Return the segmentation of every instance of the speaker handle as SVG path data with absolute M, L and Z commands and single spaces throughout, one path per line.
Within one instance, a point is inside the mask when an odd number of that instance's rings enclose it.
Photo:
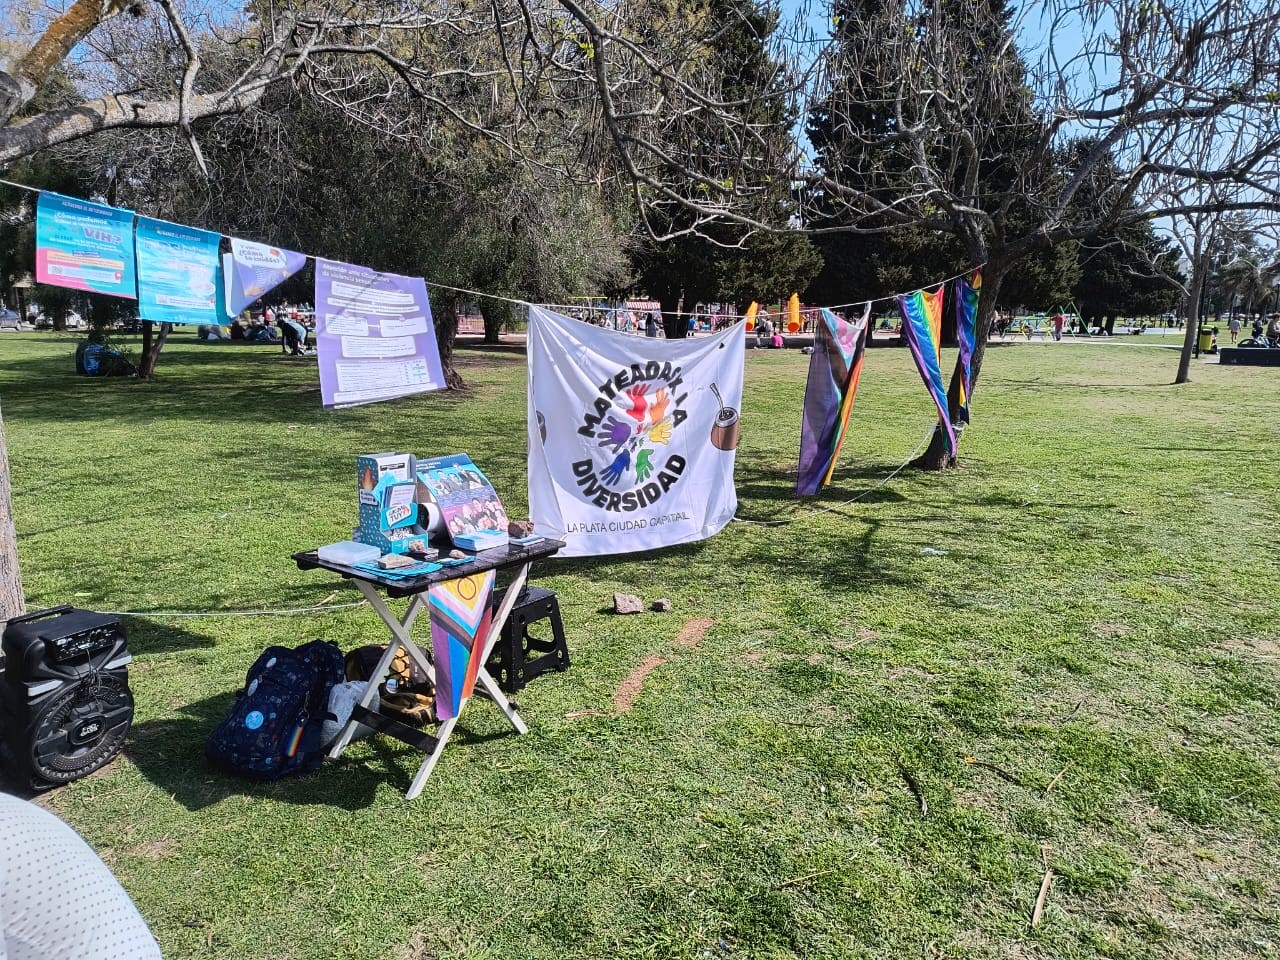
M 72 605 L 67 604 L 14 617 L 8 620 L 8 624 L 22 623 L 71 612 L 75 609 Z

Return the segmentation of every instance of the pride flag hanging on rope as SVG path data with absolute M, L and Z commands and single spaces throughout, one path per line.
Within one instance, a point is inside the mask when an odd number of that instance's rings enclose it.
M 801 326 L 800 311 L 800 306 L 798 294 L 793 292 L 788 302 L 788 317 L 787 330 L 790 334 L 799 332 Z
M 461 577 L 433 585 L 428 590 L 429 611 L 433 656 L 436 669 L 436 695 L 437 715 L 442 722 L 457 716 L 463 702 L 471 696 L 484 652 L 482 647 L 488 635 L 491 620 L 490 599 L 495 576 L 494 570 L 483 573 Z
M 756 301 L 752 301 L 749 306 L 745 316 L 746 325 L 746 329 L 749 333 L 755 329 L 755 323 L 758 312 L 759 306 Z
M 870 326 L 870 302 L 860 319 L 847 322 L 823 307 L 815 332 L 814 351 L 811 356 L 806 388 L 796 492 L 796 496 L 813 496 L 829 484 L 847 431 L 858 385 Z
M 955 296 L 959 353 L 962 375 L 959 400 L 960 404 L 957 416 L 958 422 L 967 424 L 969 420 L 969 403 L 972 385 L 971 362 L 977 339 L 976 322 L 982 283 L 981 268 L 973 271 L 971 281 L 961 277 L 955 280 Z
M 940 421 L 946 437 L 950 454 L 955 455 L 956 443 L 949 411 L 946 387 L 942 376 L 940 359 L 942 308 L 946 287 L 945 283 L 933 294 L 920 290 L 897 298 L 904 320 L 903 331 L 918 369 L 937 406 Z

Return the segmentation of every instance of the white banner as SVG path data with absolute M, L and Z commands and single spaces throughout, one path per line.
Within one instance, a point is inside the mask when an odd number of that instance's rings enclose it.
M 737 505 L 733 468 L 739 432 L 745 346 L 744 323 L 712 337 L 671 341 L 630 336 L 594 326 L 531 306 L 528 341 L 529 502 L 536 533 L 567 542 L 560 556 L 623 554 L 701 540 L 716 534 L 733 518 Z

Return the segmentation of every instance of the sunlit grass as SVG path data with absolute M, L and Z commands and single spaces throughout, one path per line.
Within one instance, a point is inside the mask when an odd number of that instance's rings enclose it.
M 1195 365 L 1191 386 L 1170 387 L 1177 353 L 1136 336 L 1133 343 L 992 347 L 956 471 L 940 478 L 907 472 L 880 486 L 930 429 L 930 403 L 903 350 L 870 351 L 842 468 L 818 511 L 791 498 L 806 358 L 795 352 L 749 352 L 737 480 L 744 518 L 798 517 L 789 526 L 734 525 L 707 543 L 636 557 L 541 564 L 536 578 L 559 592 L 574 661 L 570 672 L 536 680 L 519 698 L 532 733 L 516 738 L 488 705 L 475 702 L 419 801 L 402 799 L 419 757 L 393 740 L 364 741 L 307 779 L 262 786 L 211 773 L 200 750 L 258 650 L 328 637 L 347 647 L 383 638 L 367 608 L 299 618 L 131 618 L 137 722 L 127 754 L 101 773 L 45 797 L 113 865 L 171 958 L 1058 957 L 1258 957 L 1278 952 L 1280 616 L 1275 534 L 1280 486 L 1275 370 Z M 153 384 L 76 379 L 69 341 L 48 335 L 0 335 L 0 394 L 9 441 L 24 580 L 30 603 L 131 611 L 198 611 L 294 607 L 358 596 L 336 578 L 295 570 L 290 552 L 348 536 L 355 517 L 354 457 L 367 451 L 471 452 L 516 515 L 525 512 L 523 357 L 461 352 L 469 392 L 324 413 L 313 366 L 256 346 L 201 346 L 175 336 Z M 603 611 L 615 589 L 674 600 L 674 612 L 617 619 Z M 662 657 L 628 713 L 613 715 L 614 691 L 646 656 Z M 1040 927 L 1028 923 L 1047 861 L 1058 875 Z M 692 617 L 715 621 L 695 649 L 673 642 Z

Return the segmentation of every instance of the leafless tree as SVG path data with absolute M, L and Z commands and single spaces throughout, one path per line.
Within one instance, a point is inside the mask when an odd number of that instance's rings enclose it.
M 464 131 L 517 160 L 571 181 L 630 180 L 637 198 L 685 201 L 698 210 L 689 229 L 731 211 L 740 198 L 758 194 L 789 158 L 764 156 L 760 132 L 737 120 L 740 104 L 720 93 L 715 38 L 724 25 L 708 15 L 704 4 L 640 0 L 429 0 L 411 5 L 379 0 L 357 6 L 330 0 L 288 5 L 251 0 L 243 16 L 231 20 L 211 18 L 191 0 L 74 0 L 61 15 L 35 23 L 29 41 L 9 50 L 9 67 L 0 73 L 0 169 L 39 152 L 89 140 L 110 145 L 112 135 L 127 135 L 131 147 L 155 145 L 138 131 L 175 132 L 203 168 L 202 131 L 214 119 L 253 110 L 273 90 L 288 87 L 331 105 L 349 119 L 375 127 L 410 150 L 432 151 Z M 17 572 L 15 546 L 0 522 L 0 564 Z M 68 81 L 52 104 L 40 97 L 59 76 Z M 547 149 L 551 142 L 573 144 L 575 149 Z M 688 157 L 699 154 L 696 178 Z M 161 151 L 150 162 L 170 162 Z
M 1135 219 L 1280 208 L 1280 106 L 1273 79 L 1280 74 L 1280 0 L 1054 0 L 1025 6 L 1012 22 L 1002 3 L 985 0 L 853 0 L 836 4 L 836 43 L 816 62 L 811 106 L 823 122 L 812 169 L 801 178 L 822 230 L 877 233 L 924 228 L 958 237 L 972 264 L 986 264 L 973 372 L 976 379 L 1002 283 L 1022 258 L 1058 243 L 1106 234 Z M 939 433 L 919 465 L 938 470 L 952 464 Z M 951 405 L 958 405 L 959 368 L 951 382 Z M 1215 189 L 1193 196 L 1187 190 L 1201 184 Z

